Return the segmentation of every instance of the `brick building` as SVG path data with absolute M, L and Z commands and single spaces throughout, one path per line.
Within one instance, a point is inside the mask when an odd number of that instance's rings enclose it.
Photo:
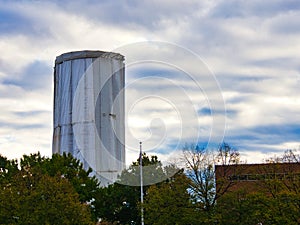
M 288 188 L 290 186 L 300 186 L 300 163 L 266 163 L 264 164 L 250 164 L 228 165 L 215 165 L 216 183 L 216 188 L 218 192 L 226 194 L 231 193 L 238 193 L 236 192 L 245 193 L 262 192 L 268 194 L 273 194 L 269 192 L 271 183 L 275 189 L 276 188 L 275 183 L 279 188 L 279 184 L 283 185 Z

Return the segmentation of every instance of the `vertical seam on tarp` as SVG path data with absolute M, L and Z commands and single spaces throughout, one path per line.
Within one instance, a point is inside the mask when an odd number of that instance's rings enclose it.
M 85 122 L 89 122 L 86 119 L 87 110 L 87 81 L 88 77 L 86 73 L 86 63 L 87 59 L 85 57 L 84 62 L 84 66 L 83 64 L 84 72 L 84 77 L 83 75 L 84 81 L 84 114 L 83 112 L 84 120 L 84 132 L 83 132 L 85 137 L 87 137 L 87 129 L 88 123 Z M 84 138 L 84 146 L 82 150 L 83 151 L 82 153 L 83 161 L 85 162 L 86 150 L 87 142 L 87 138 Z M 83 166 L 86 167 L 86 166 L 87 165 Z M 83 163 L 85 164 L 87 163 Z
M 93 123 L 92 121 L 93 129 L 95 130 L 94 137 L 94 143 L 93 156 L 96 157 L 97 145 L 97 138 L 98 132 L 96 124 L 96 103 L 97 99 L 95 95 L 95 90 L 94 85 L 95 87 L 95 81 L 94 76 L 95 78 L 94 67 L 95 67 L 94 63 L 95 59 L 93 58 L 91 58 L 91 65 L 89 65 L 93 68 L 91 68 L 92 74 L 92 88 L 91 92 L 93 97 L 92 101 L 93 111 L 92 115 L 94 115 L 94 118 L 92 118 Z M 97 166 L 96 159 L 93 160 L 95 160 L 94 164 L 96 164 L 96 169 L 97 171 Z
M 114 70 L 113 59 L 110 58 L 110 80 L 111 86 L 110 84 L 111 92 L 111 100 L 110 109 L 109 109 L 111 114 L 112 114 L 116 113 L 112 111 L 112 108 L 114 100 Z M 115 122 L 113 117 L 111 116 L 109 121 L 110 123 L 112 139 L 112 142 L 111 142 L 113 146 L 111 146 L 110 152 L 112 152 L 114 153 L 114 157 L 115 159 L 112 160 L 115 160 L 116 158 L 115 139 L 116 139 L 115 136 L 116 136 L 114 130 L 114 122 Z M 115 166 L 114 164 L 113 167 Z
M 122 153 L 122 161 L 125 164 L 126 157 L 125 152 L 125 141 L 126 137 L 125 130 L 126 125 L 125 124 L 125 103 L 126 99 L 125 86 L 125 63 L 121 62 L 122 68 L 122 82 L 121 87 L 123 92 L 121 93 L 123 94 L 122 99 L 121 107 L 122 113 L 122 139 L 123 143 L 121 143 Z M 124 168 L 125 166 L 124 164 Z
M 94 158 L 95 156 L 94 163 L 97 171 L 97 152 L 98 151 L 100 151 L 97 148 L 97 143 L 98 137 L 100 140 L 100 129 L 98 129 L 97 124 L 97 122 L 100 118 L 97 120 L 97 114 L 96 116 L 97 110 L 97 105 L 98 95 L 95 96 L 95 89 L 98 90 L 97 88 L 94 88 L 95 85 L 98 85 L 98 83 L 97 83 L 100 78 L 99 79 L 95 79 L 95 75 L 94 70 L 95 72 L 95 67 L 97 66 L 97 62 L 98 58 L 94 58 L 96 59 L 92 59 L 93 74 L 93 88 L 94 102 L 93 100 L 94 108 L 94 127 L 95 131 L 94 146 Z M 93 63 L 96 61 L 96 64 Z M 96 80 L 97 82 L 94 81 Z M 97 67 L 96 69 L 98 69 Z
M 102 159 L 101 160 L 101 155 L 100 153 L 103 147 L 102 144 L 102 132 L 103 120 L 102 103 L 102 98 L 101 100 L 103 86 L 102 85 L 103 77 L 101 75 L 101 62 L 99 58 L 99 62 L 98 65 L 99 65 L 97 69 L 97 73 L 99 73 L 99 84 L 101 88 L 99 92 L 99 97 L 98 95 L 99 103 L 99 138 L 100 142 L 98 148 L 99 146 L 99 154 L 95 154 L 99 157 L 97 157 L 96 166 L 97 172 L 101 166 L 100 166 Z
M 61 109 L 62 95 L 60 94 L 57 99 L 58 99 L 59 102 L 58 106 L 59 106 L 57 111 L 58 119 L 57 121 L 57 125 L 61 127 L 61 119 L 62 121 L 61 114 Z M 58 89 L 57 87 L 58 92 L 62 92 L 62 81 L 61 79 L 62 75 L 61 77 L 62 71 L 62 64 L 58 64 L 59 66 L 57 81 L 58 81 Z M 62 152 L 61 147 L 62 143 L 61 139 L 62 139 L 61 133 L 62 133 L 60 130 L 60 134 L 58 151 L 61 155 Z
M 55 115 L 57 111 L 53 110 L 53 135 L 52 148 L 52 152 L 59 153 L 59 147 L 60 141 L 57 139 L 60 139 L 60 132 L 57 131 L 59 128 L 58 122 L 57 125 L 55 119 L 57 116 Z M 53 104 L 56 105 L 57 103 L 57 81 L 56 66 L 55 64 L 54 71 L 54 89 Z
M 73 62 L 72 60 L 70 65 L 71 69 L 70 76 L 70 81 L 69 85 L 70 89 L 70 96 L 69 106 L 70 110 L 69 115 L 70 131 L 69 131 L 71 136 L 72 133 L 72 137 L 71 140 L 69 140 L 71 146 L 69 146 L 70 148 L 69 152 L 70 151 L 73 156 L 74 154 L 74 150 L 73 145 L 74 141 L 73 128 L 72 118 L 73 114 L 73 100 L 74 98 L 72 88 L 73 90 L 73 84 L 72 86 L 73 78 Z

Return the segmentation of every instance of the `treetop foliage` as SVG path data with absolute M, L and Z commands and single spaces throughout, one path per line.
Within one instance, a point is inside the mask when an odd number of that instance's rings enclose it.
M 294 164 L 299 163 L 299 155 L 296 151 L 288 150 L 281 156 L 269 159 L 270 167 L 264 166 L 269 179 L 259 180 L 259 189 L 255 192 L 248 192 L 242 188 L 236 188 L 237 182 L 245 182 L 228 179 L 228 173 L 227 169 L 222 169 L 216 182 L 216 168 L 229 165 L 238 175 L 242 166 L 239 152 L 228 144 L 222 143 L 214 152 L 196 145 L 186 146 L 183 153 L 184 168 L 179 168 L 175 165 L 163 166 L 157 156 L 142 155 L 144 187 L 144 205 L 140 201 L 140 159 L 138 159 L 122 172 L 118 178 L 117 182 L 106 187 L 101 187 L 97 179 L 91 175 L 92 170 L 85 170 L 79 160 L 68 154 L 59 155 L 55 154 L 51 158 L 43 157 L 39 153 L 22 156 L 19 166 L 17 161 L 0 156 L 0 224 L 96 224 L 97 220 L 102 219 L 97 224 L 116 225 L 141 224 L 141 206 L 144 210 L 144 216 L 146 224 L 183 224 L 217 224 L 221 225 L 240 224 L 249 225 L 261 223 L 265 225 L 288 224 L 300 224 L 300 177 L 291 170 L 285 171 L 285 176 L 271 176 L 274 171 L 276 175 L 276 163 L 290 162 Z
M 97 187 L 97 183 L 93 183 L 94 181 L 88 177 L 88 173 L 77 163 L 77 160 L 67 155 L 59 156 L 55 156 L 51 159 L 41 156 L 40 153 L 28 155 L 24 155 L 20 162 L 20 170 L 15 160 L 11 161 L 1 156 L 1 160 L 0 201 L 1 208 L 0 213 L 0 223 L 5 224 L 93 224 L 92 216 L 90 207 L 85 202 L 93 197 L 91 194 L 82 189 L 81 184 L 89 183 L 88 189 Z M 62 168 L 61 162 L 67 163 L 69 165 Z M 74 167 L 69 166 L 71 161 Z M 65 169 L 67 172 L 63 172 Z M 64 174 L 67 176 L 62 176 Z

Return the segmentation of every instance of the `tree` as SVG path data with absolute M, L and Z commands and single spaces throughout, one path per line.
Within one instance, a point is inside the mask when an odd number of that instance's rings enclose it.
M 63 153 L 63 155 L 57 154 L 53 154 L 52 158 L 42 157 L 39 152 L 32 154 L 28 155 L 24 155 L 21 159 L 20 165 L 22 171 L 33 173 L 40 173 L 46 174 L 52 177 L 58 176 L 67 179 L 73 186 L 76 192 L 78 193 L 80 202 L 82 203 L 89 204 L 93 213 L 95 221 L 96 219 L 94 201 L 97 190 L 99 186 L 99 183 L 95 176 L 90 176 L 92 169 L 85 170 L 81 162 L 70 154 Z
M 241 224 L 248 225 L 258 224 L 261 223 L 265 225 L 274 225 L 287 224 L 294 225 L 299 224 L 300 220 L 299 215 L 299 203 L 300 199 L 299 195 L 288 193 L 281 192 L 274 198 L 260 192 L 245 195 L 243 199 L 240 199 L 237 197 L 238 193 L 234 193 L 228 194 L 222 197 L 222 205 L 217 204 L 217 208 L 220 218 L 220 224 L 229 225 Z
M 0 184 L 2 184 L 6 182 L 9 182 L 12 178 L 18 171 L 18 164 L 16 160 L 8 160 L 7 158 L 0 155 Z
M 184 224 L 195 224 L 199 223 L 199 215 L 196 211 L 195 207 L 192 203 L 190 194 L 188 193 L 188 189 L 190 185 L 191 181 L 186 176 L 181 169 L 179 172 L 170 178 L 163 182 L 158 185 L 153 185 L 148 189 L 147 194 L 144 205 L 145 213 L 145 224 L 161 225 L 170 224 L 175 224 L 179 225 Z
M 240 153 L 228 143 L 222 142 L 219 146 L 215 160 L 215 164 L 214 166 L 216 169 L 216 166 L 221 166 L 223 169 L 219 171 L 219 174 L 216 174 L 216 170 L 214 175 L 219 177 L 218 181 L 216 183 L 215 202 L 226 193 L 229 189 L 230 188 L 235 185 L 235 182 L 231 180 L 228 180 L 228 176 L 231 172 L 232 168 L 228 167 L 228 165 L 233 166 L 234 166 L 235 174 L 238 174 L 237 175 L 242 172 L 243 168 L 238 166 L 238 165 L 242 163 L 241 159 L 240 158 Z
M 140 160 L 138 159 L 130 165 L 129 168 L 123 171 L 115 183 L 103 188 L 100 188 L 95 199 L 95 207 L 98 211 L 97 216 L 102 219 L 111 222 L 117 222 L 121 224 L 140 224 L 140 209 L 138 205 L 140 201 L 140 167 L 139 169 Z M 144 194 L 146 197 L 149 186 L 167 179 L 168 175 L 176 172 L 176 168 L 171 166 L 163 168 L 161 163 L 156 156 L 149 157 L 144 153 L 142 156 L 144 187 Z
M 19 170 L 12 178 L 11 182 L 7 183 L 0 188 L 0 203 L 1 207 L 0 214 L 0 224 L 22 224 L 26 225 L 45 224 L 93 224 L 88 206 L 79 201 L 79 196 L 72 185 L 67 179 L 57 176 L 52 177 L 46 174 L 30 171 L 28 168 L 27 171 Z
M 112 223 L 123 224 L 137 224 L 140 222 L 139 213 L 137 208 L 137 204 L 139 201 L 139 187 L 123 185 L 118 183 L 114 183 L 106 187 L 100 188 L 97 193 L 95 200 L 95 207 L 97 210 L 97 217 L 101 219 Z
M 300 155 L 297 151 L 293 150 L 286 150 L 282 156 L 267 159 L 266 162 L 268 162 L 267 167 L 265 167 L 264 173 L 269 175 L 269 179 L 264 179 L 261 183 L 260 181 L 261 187 L 267 194 L 271 199 L 272 203 L 272 207 L 269 207 L 272 209 L 273 221 L 271 221 L 275 224 L 300 224 L 300 196 L 299 198 L 300 190 L 300 176 L 299 172 L 300 160 Z
M 280 156 L 271 157 L 265 160 L 267 164 L 268 163 L 300 163 L 300 152 L 296 150 L 288 149 L 282 154 L 284 155 Z
M 161 162 L 159 161 L 157 156 L 148 156 L 144 152 L 142 156 L 143 174 L 143 182 L 144 186 L 150 186 L 150 185 L 159 183 L 165 180 L 169 177 L 176 173 L 179 169 L 173 166 L 163 167 Z M 122 185 L 136 186 L 140 186 L 140 159 L 138 159 L 130 165 L 128 169 L 122 171 L 122 172 L 117 181 L 117 183 L 124 184 Z
M 240 163 L 240 157 L 239 153 L 228 144 L 223 142 L 218 149 L 217 154 L 205 148 L 201 148 L 197 145 L 185 146 L 183 153 L 183 159 L 185 163 L 187 176 L 191 179 L 191 193 L 195 199 L 196 202 L 201 206 L 203 210 L 208 212 L 212 210 L 214 207 L 218 198 L 224 194 L 233 183 L 225 178 L 228 171 L 224 170 L 221 175 L 225 179 L 221 179 L 216 186 L 215 179 L 215 165 L 223 165 L 236 164 Z
M 53 176 L 60 176 L 65 178 L 69 180 L 79 195 L 80 201 L 83 203 L 85 203 L 93 201 L 96 192 L 99 186 L 99 182 L 95 176 L 91 176 L 92 170 L 90 167 L 87 171 L 83 168 L 83 164 L 77 159 L 73 157 L 70 153 L 63 153 L 63 155 L 56 154 L 52 155 L 51 159 L 44 164 L 44 169 L 48 175 Z
M 27 178 L 28 185 L 32 186 L 31 190 L 33 191 L 43 187 L 39 184 L 47 178 L 51 183 L 49 187 L 59 181 L 58 179 L 68 182 L 68 184 L 76 194 L 76 199 L 78 198 L 80 204 L 84 205 L 84 207 L 88 207 L 92 213 L 94 221 L 96 218 L 96 210 L 94 206 L 94 198 L 99 187 L 99 183 L 96 178 L 90 176 L 92 170 L 90 169 L 86 171 L 83 167 L 79 160 L 74 158 L 71 154 L 62 154 L 64 155 L 55 154 L 50 158 L 41 156 L 39 152 L 34 154 L 24 155 L 20 161 L 20 169 L 18 169 L 18 165 L 16 160 L 8 160 L 4 157 L 0 157 L 0 177 L 1 191 L 8 192 L 19 187 L 19 185 L 25 182 L 18 176 L 24 176 L 25 181 Z M 21 201 L 28 202 L 29 200 L 25 198 Z M 19 195 L 20 198 L 26 197 L 26 195 Z M 63 190 L 58 188 L 58 189 L 55 193 Z M 0 200 L 5 202 L 5 197 Z M 15 213 L 14 208 L 10 210 Z M 75 208 L 73 212 L 77 212 Z M 16 183 L 18 180 L 20 184 Z M 33 193 L 27 192 L 31 195 Z M 17 209 L 18 205 L 14 207 Z
M 246 181 L 244 182 L 251 182 L 251 191 L 245 190 L 241 186 L 230 193 L 226 193 L 217 204 L 217 210 L 220 216 L 220 223 L 223 224 L 258 224 L 258 223 L 274 225 L 279 224 L 300 224 L 300 181 L 298 156 L 292 151 L 288 150 L 281 156 L 269 159 L 263 164 L 253 167 L 255 170 L 251 172 L 256 176 L 256 180 Z M 247 185 L 243 185 L 245 188 Z

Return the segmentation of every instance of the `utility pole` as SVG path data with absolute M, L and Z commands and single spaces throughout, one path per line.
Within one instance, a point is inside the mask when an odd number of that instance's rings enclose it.
M 144 217 L 143 202 L 143 175 L 142 160 L 142 142 L 140 142 L 140 184 L 141 200 L 141 225 L 144 225 Z

